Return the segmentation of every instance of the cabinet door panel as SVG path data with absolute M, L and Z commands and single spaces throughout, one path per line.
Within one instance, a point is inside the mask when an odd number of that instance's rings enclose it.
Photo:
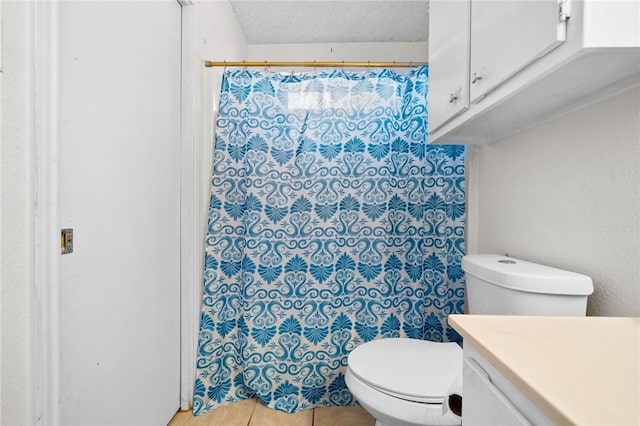
M 429 128 L 431 133 L 452 118 L 469 108 L 469 89 L 470 1 L 453 1 L 431 0 L 430 5 L 430 18 L 429 37 L 429 93 L 428 97 L 429 119 Z
M 566 24 L 560 20 L 560 8 L 558 0 L 514 1 L 482 1 L 474 0 L 471 7 L 471 62 L 470 81 L 471 101 L 475 103 L 510 77 L 538 58 L 543 56 L 562 43 L 566 37 Z
M 474 359 L 465 357 L 463 367 L 463 386 L 464 402 L 462 422 L 462 426 L 489 426 L 498 425 L 527 426 L 531 425 L 513 404 L 509 400 L 492 382 L 491 378 Z

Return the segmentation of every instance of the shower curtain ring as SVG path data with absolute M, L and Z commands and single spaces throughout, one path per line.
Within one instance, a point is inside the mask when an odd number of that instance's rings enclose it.
M 245 60 L 242 61 L 243 65 L 243 71 L 246 71 L 247 69 L 246 63 Z
M 226 61 L 225 59 L 223 62 L 224 64 L 223 73 L 227 72 L 226 71 L 227 66 Z
M 368 61 L 368 70 L 370 73 L 371 69 L 371 61 Z
M 317 74 L 316 60 L 313 61 L 314 67 L 314 74 Z
M 342 71 L 344 71 L 344 66 L 345 62 L 343 59 L 342 64 Z
M 411 60 L 409 64 L 409 69 L 411 70 L 413 66 L 413 62 Z

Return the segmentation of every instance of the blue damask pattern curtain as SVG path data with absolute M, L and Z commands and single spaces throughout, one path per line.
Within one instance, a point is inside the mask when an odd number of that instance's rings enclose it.
M 463 146 L 427 146 L 426 98 L 428 86 L 428 69 L 422 66 L 403 75 L 387 70 L 353 73 L 340 70 L 320 73 L 286 74 L 231 70 L 224 75 L 217 125 L 205 261 L 204 288 L 193 407 L 196 415 L 230 402 L 257 396 L 268 406 L 290 412 L 322 405 L 350 405 L 355 403 L 343 380 L 348 353 L 358 345 L 378 338 L 405 337 L 438 341 L 459 339 L 447 325 L 446 316 L 463 310 L 463 272 L 460 265 L 464 250 L 465 190 Z

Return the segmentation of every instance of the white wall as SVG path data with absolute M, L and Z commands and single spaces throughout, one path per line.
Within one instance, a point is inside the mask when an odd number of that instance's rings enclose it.
M 247 59 L 248 45 L 245 37 L 238 23 L 234 13 L 228 0 L 220 0 L 212 2 L 203 2 L 199 5 L 200 9 L 200 26 L 202 39 L 201 54 L 202 60 L 220 61 L 239 61 Z M 221 79 L 224 68 L 204 68 L 205 116 L 210 118 L 213 111 L 211 108 L 217 108 Z M 212 127 L 206 127 L 207 135 L 212 135 Z
M 200 3 L 200 25 L 202 37 L 202 43 L 201 52 L 204 59 L 213 60 L 226 60 L 230 61 L 246 59 L 247 51 L 247 44 L 246 39 L 238 23 L 234 13 L 228 0 L 217 0 L 219 1 L 203 2 Z
M 418 62 L 427 60 L 428 54 L 428 42 L 392 42 L 382 43 L 369 42 L 367 43 L 356 43 L 278 44 L 249 45 L 248 52 L 249 59 L 255 61 L 347 61 L 414 61 Z
M 602 316 L 640 316 L 640 88 L 637 87 L 496 143 L 480 147 L 472 154 L 470 164 L 470 199 L 469 224 L 470 252 L 491 253 L 508 253 L 512 256 L 582 273 L 594 278 L 595 292 L 589 299 L 588 314 Z
M 4 425 L 19 425 L 36 424 L 36 306 L 34 272 L 35 253 L 34 234 L 35 213 L 34 146 L 34 117 L 33 100 L 34 73 L 30 63 L 33 52 L 32 4 L 28 2 L 0 2 L 3 24 L 3 40 L 1 87 L 2 98 L 1 105 L 0 170 L 1 180 L 0 192 L 2 209 L 0 230 L 1 238 L 1 342 L 1 392 L 2 406 L 0 423 Z

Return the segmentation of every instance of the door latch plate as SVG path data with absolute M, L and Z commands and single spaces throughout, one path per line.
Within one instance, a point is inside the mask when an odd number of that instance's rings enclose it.
M 73 252 L 73 228 L 68 228 L 66 229 L 61 229 L 61 254 L 68 254 Z

